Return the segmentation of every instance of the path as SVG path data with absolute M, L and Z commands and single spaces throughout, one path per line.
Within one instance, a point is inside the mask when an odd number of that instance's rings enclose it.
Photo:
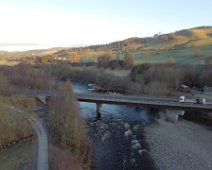
M 37 164 L 37 170 L 48 170 L 48 144 L 47 135 L 43 126 L 41 122 L 40 121 L 33 118 L 28 118 L 28 120 L 33 127 L 37 134 L 38 140 L 38 147 Z
M 38 141 L 38 147 L 37 164 L 37 170 L 48 170 L 48 141 L 46 132 L 40 120 L 38 119 L 36 119 L 29 114 L 27 114 L 22 110 L 16 107 L 7 105 L 10 109 L 17 113 L 21 116 L 23 117 L 31 124 L 37 135 Z

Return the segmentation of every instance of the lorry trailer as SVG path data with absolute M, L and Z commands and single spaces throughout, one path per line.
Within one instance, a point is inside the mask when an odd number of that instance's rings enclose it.
M 180 96 L 179 103 L 183 103 L 198 104 L 206 104 L 206 99 L 204 98 L 199 98 L 199 97 L 195 99 L 191 98 L 187 98 L 186 96 Z

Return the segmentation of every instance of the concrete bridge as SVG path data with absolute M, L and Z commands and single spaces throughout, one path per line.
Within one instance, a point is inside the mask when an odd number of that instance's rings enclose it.
M 156 108 L 164 111 L 166 115 L 167 119 L 168 119 L 174 122 L 177 121 L 179 115 L 184 115 L 185 110 L 195 110 L 207 112 L 212 112 L 212 105 L 210 104 L 193 104 L 179 103 L 179 100 L 177 99 L 157 97 L 152 97 L 132 96 L 116 95 L 98 94 L 94 93 L 88 94 L 76 93 L 76 98 L 77 96 L 78 101 L 83 102 L 96 103 L 97 113 L 97 117 L 101 117 L 101 108 L 102 104 L 111 104 L 124 105 L 128 105 L 141 106 L 151 108 Z M 40 92 L 36 94 L 38 95 L 37 96 L 45 105 L 48 98 L 54 96 L 63 95 L 61 94 L 55 94 L 48 92 Z

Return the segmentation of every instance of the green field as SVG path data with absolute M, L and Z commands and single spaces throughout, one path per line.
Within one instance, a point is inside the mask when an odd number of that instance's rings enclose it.
M 196 97 L 205 98 L 207 100 L 208 100 L 212 101 L 212 94 L 199 94 L 195 95 Z
M 129 75 L 130 71 L 131 70 L 117 70 L 105 69 L 105 72 L 111 74 L 113 74 L 120 77 L 124 77 L 128 75 Z
M 31 139 L 29 139 L 24 141 L 23 141 L 12 147 L 8 149 L 2 150 L 0 150 L 0 169 L 3 170 L 11 170 L 20 169 L 27 170 L 32 168 L 30 168 L 30 164 L 32 161 L 32 143 Z
M 205 59 L 208 57 L 212 57 L 212 46 L 204 46 L 200 48 L 181 48 L 169 50 L 162 50 L 158 53 L 154 50 L 139 50 L 132 53 L 133 55 L 134 60 L 135 64 L 148 63 L 169 63 L 170 58 L 174 58 L 175 63 L 180 64 L 205 64 Z M 122 60 L 124 57 L 124 53 L 122 53 L 118 55 Z M 118 53 L 114 53 L 112 58 L 116 58 L 117 54 Z
M 179 64 L 205 64 L 205 59 L 208 57 L 212 57 L 212 39 L 211 35 L 212 29 L 211 27 L 206 28 L 202 27 L 203 28 L 196 28 L 185 30 L 180 31 L 175 33 L 174 36 L 175 36 L 175 40 L 167 40 L 164 38 L 154 39 L 152 40 L 141 49 L 132 51 L 133 56 L 135 64 L 148 63 L 171 63 L 171 62 Z M 123 59 L 124 57 L 124 53 L 122 52 L 114 52 L 113 54 L 113 58 L 119 58 Z M 164 36 L 169 36 L 172 34 L 168 34 L 166 35 L 161 35 Z
M 211 56 L 212 56 L 212 46 L 206 46 L 208 47 L 199 48 L 200 51 L 198 52 L 201 54 L 197 54 L 197 49 L 193 48 L 190 48 L 167 50 L 162 51 L 158 54 L 157 54 L 153 51 L 148 51 L 148 55 L 145 56 L 144 51 L 138 51 L 133 53 L 133 56 L 136 64 L 145 63 L 168 63 L 170 58 L 174 58 L 175 62 L 181 64 L 205 64 L 205 58 Z

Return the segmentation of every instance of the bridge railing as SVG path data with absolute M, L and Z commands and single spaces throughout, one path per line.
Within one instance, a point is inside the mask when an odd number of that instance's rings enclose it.
M 92 101 L 99 101 L 105 102 L 107 101 L 120 103 L 121 101 L 122 103 L 137 104 L 153 105 L 164 106 L 177 107 L 190 108 L 205 109 L 203 108 L 211 109 L 212 111 L 212 105 L 208 105 L 206 104 L 202 105 L 189 103 L 179 103 L 178 100 L 171 100 L 167 99 L 167 101 L 163 101 L 163 100 L 157 98 L 157 99 L 137 97 L 132 97 L 130 98 L 126 96 L 122 96 L 118 95 L 119 96 L 109 95 L 89 94 L 80 94 L 76 96 L 79 98 L 84 99 L 86 99 Z

